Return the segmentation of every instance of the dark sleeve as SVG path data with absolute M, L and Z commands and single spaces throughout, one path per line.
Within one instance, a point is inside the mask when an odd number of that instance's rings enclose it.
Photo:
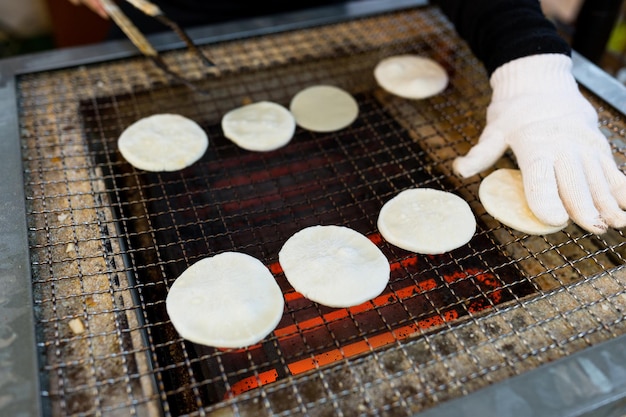
M 560 53 L 569 55 L 571 51 L 569 45 L 558 33 L 554 25 L 543 14 L 538 0 L 437 0 L 435 2 L 449 18 L 462 38 L 467 41 L 474 54 L 482 61 L 490 75 L 500 66 L 512 60 L 530 55 L 546 53 Z

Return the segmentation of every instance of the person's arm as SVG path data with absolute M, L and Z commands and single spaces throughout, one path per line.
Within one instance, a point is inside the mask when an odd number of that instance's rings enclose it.
M 88 7 L 97 14 L 104 19 L 108 19 L 108 16 L 100 0 L 68 0 L 73 4 L 78 6 L 82 4 Z
M 488 107 L 486 125 L 477 143 L 466 156 L 457 158 L 453 164 L 455 172 L 463 177 L 468 177 L 488 169 L 510 148 L 522 173 L 527 200 L 532 211 L 543 222 L 553 225 L 563 224 L 570 218 L 584 229 L 597 234 L 604 233 L 609 227 L 620 228 L 626 226 L 626 178 L 616 165 L 608 142 L 599 129 L 596 111 L 580 92 L 571 71 L 570 47 L 558 34 L 551 22 L 544 17 L 538 0 L 439 0 L 440 7 L 449 17 L 460 36 L 466 40 L 475 54 L 485 65 L 493 92 L 491 103 Z
M 536 54 L 555 53 L 570 55 L 570 48 L 568 44 L 558 33 L 554 26 L 543 14 L 538 0 L 438 0 L 436 3 L 452 22 L 460 36 L 468 43 L 473 52 L 483 63 L 489 75 L 503 64 L 518 58 Z

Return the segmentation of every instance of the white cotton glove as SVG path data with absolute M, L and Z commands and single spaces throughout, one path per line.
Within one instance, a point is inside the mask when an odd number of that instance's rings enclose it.
M 539 220 L 550 225 L 564 224 L 570 218 L 581 227 L 595 234 L 604 233 L 608 227 L 622 228 L 626 225 L 626 179 L 615 163 L 608 141 L 600 131 L 596 111 L 579 91 L 571 70 L 572 60 L 563 54 L 542 54 L 516 59 L 498 68 L 491 77 L 492 100 L 487 110 L 487 124 L 478 142 L 465 156 L 455 159 L 453 167 L 457 174 L 468 177 L 487 169 L 497 161 L 509 147 L 513 151 L 522 174 L 528 205 Z

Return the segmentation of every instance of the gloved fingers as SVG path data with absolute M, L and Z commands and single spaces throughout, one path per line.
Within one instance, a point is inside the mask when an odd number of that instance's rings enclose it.
M 530 209 L 540 221 L 549 225 L 557 226 L 565 224 L 569 219 L 569 215 L 560 197 L 556 178 L 553 165 L 551 160 L 538 160 L 526 166 L 521 166 L 522 176 L 526 198 Z
M 612 158 L 609 161 L 603 164 L 604 172 L 610 187 L 611 193 L 614 197 L 617 203 L 621 208 L 626 210 L 626 176 L 616 165 Z
M 580 161 L 565 158 L 555 164 L 555 172 L 560 196 L 567 211 L 571 219 L 577 224 L 584 229 L 595 234 L 603 234 L 608 228 L 608 224 L 604 221 L 594 203 L 594 194 L 603 194 L 608 187 L 604 178 L 600 183 L 605 183 L 605 188 L 603 191 L 601 185 L 597 185 L 601 190 L 591 192 L 590 188 L 595 188 L 596 185 L 590 187 L 584 164 Z M 595 175 L 589 180 L 596 181 L 600 181 Z
M 616 167 L 614 170 L 603 170 L 601 166 L 592 165 L 585 168 L 587 179 L 595 205 L 598 210 L 601 217 L 608 226 L 616 228 L 621 228 L 626 226 L 626 212 L 620 208 L 620 199 L 624 199 L 626 192 L 626 179 Z
M 457 157 L 453 163 L 453 170 L 462 177 L 467 178 L 485 170 L 491 166 L 504 154 L 508 147 L 501 134 L 494 129 L 486 127 L 481 136 L 477 144 L 473 146 L 465 156 Z

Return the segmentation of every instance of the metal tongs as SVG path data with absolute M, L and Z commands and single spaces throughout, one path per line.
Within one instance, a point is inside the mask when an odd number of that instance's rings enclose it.
M 190 81 L 171 69 L 145 37 L 139 30 L 112 0 L 100 0 L 107 14 L 120 28 L 131 41 L 140 51 L 143 55 L 151 59 L 155 65 L 178 81 L 185 84 L 193 90 L 199 92 L 204 92 Z M 214 65 L 197 47 L 192 40 L 182 28 L 175 22 L 166 16 L 158 6 L 146 0 L 125 0 L 146 15 L 154 18 L 175 32 L 185 43 L 188 49 L 198 57 L 206 65 L 210 67 Z

